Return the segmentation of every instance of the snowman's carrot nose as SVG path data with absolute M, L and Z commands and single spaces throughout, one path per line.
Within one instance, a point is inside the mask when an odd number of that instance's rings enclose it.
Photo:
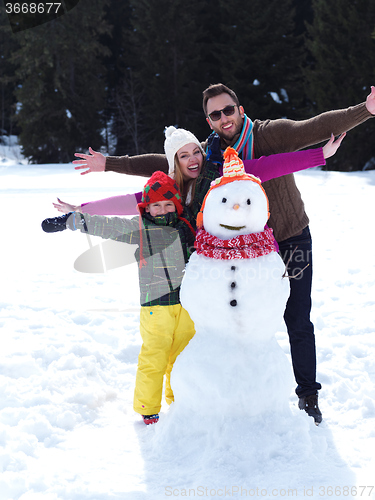
M 240 207 L 240 205 L 239 204 L 235 204 L 233 207 L 234 210 L 238 210 Z

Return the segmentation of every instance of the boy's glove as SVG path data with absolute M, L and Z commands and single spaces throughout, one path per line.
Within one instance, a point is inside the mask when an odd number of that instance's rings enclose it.
M 50 233 L 62 231 L 66 229 L 67 228 L 66 224 L 67 220 L 73 212 L 71 212 L 58 217 L 57 217 L 45 219 L 42 223 L 42 228 L 44 232 Z

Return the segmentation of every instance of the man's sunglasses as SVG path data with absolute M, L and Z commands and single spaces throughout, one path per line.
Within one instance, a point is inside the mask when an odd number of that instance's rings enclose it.
M 220 110 L 214 111 L 207 116 L 213 121 L 217 121 L 220 120 L 221 116 L 221 112 L 222 113 L 226 116 L 231 116 L 234 114 L 236 105 L 229 105 L 224 108 Z

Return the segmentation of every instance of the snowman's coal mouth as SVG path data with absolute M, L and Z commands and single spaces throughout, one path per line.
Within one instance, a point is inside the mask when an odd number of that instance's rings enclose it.
M 247 226 L 231 226 L 223 224 L 220 224 L 220 226 L 229 230 L 235 230 L 237 231 L 242 229 L 246 227 Z

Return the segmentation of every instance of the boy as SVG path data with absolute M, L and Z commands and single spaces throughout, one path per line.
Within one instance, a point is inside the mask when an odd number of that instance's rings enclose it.
M 170 375 L 174 362 L 178 355 L 186 346 L 195 333 L 194 324 L 179 302 L 179 290 L 184 269 L 194 244 L 195 232 L 190 222 L 183 215 L 193 220 L 188 211 L 183 212 L 182 198 L 175 181 L 159 170 L 153 174 L 144 187 L 141 202 L 137 205 L 141 215 L 130 220 L 116 217 L 92 216 L 75 212 L 43 221 L 42 227 L 45 232 L 57 232 L 67 228 L 118 241 L 139 245 L 135 255 L 139 263 L 140 298 L 141 302 L 140 323 L 140 331 L 143 342 L 139 356 L 134 397 L 134 410 L 141 415 L 146 425 L 158 422 L 161 403 L 164 373 L 166 377 L 165 397 L 169 405 L 174 399 L 170 383 Z

